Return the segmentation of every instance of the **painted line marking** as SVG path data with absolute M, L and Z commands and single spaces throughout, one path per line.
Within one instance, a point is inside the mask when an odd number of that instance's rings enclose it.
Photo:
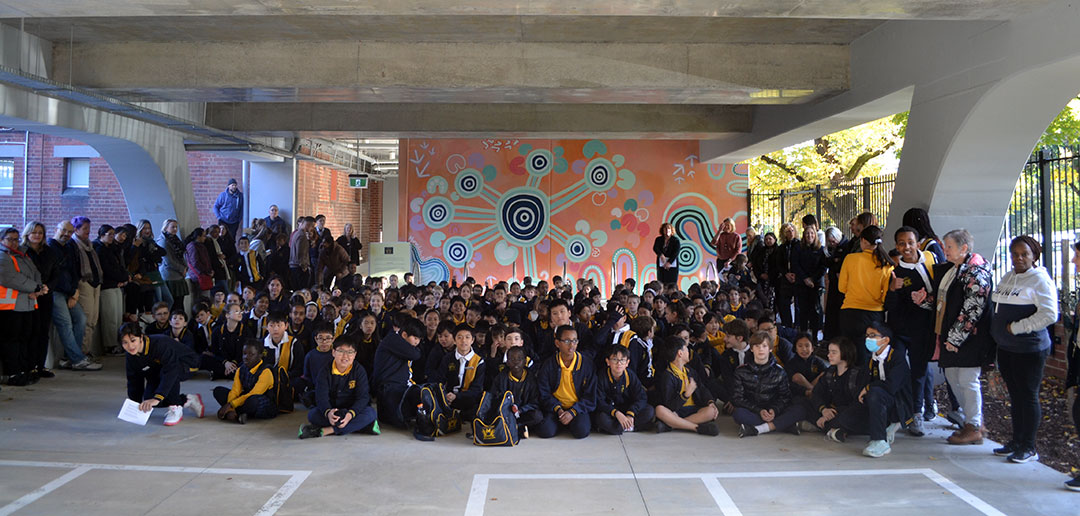
M 720 479 L 775 478 L 814 477 L 902 475 L 922 475 L 983 514 L 990 516 L 1005 516 L 1003 513 L 934 470 L 926 468 L 904 469 L 809 470 L 795 471 L 688 473 L 659 473 L 537 474 L 475 474 L 464 516 L 483 516 L 490 480 L 618 480 L 651 479 L 700 479 L 704 484 L 725 516 L 738 516 L 742 514 L 721 484 Z
M 203 474 L 274 476 L 288 476 L 289 478 L 255 514 L 259 516 L 273 516 L 311 474 L 309 470 L 291 470 L 187 467 L 76 463 L 8 460 L 0 460 L 0 467 L 35 467 L 72 469 L 72 471 L 5 506 L 0 509 L 0 516 L 7 516 L 87 472 L 93 470 L 156 472 Z

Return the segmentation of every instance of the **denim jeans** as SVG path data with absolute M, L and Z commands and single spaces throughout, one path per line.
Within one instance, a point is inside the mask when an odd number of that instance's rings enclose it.
M 84 332 L 86 317 L 81 307 L 77 302 L 73 308 L 68 309 L 68 296 L 54 290 L 51 294 L 53 298 L 52 317 L 54 325 L 68 360 L 75 364 L 83 361 L 86 357 L 82 350 L 82 340 L 84 336 Z

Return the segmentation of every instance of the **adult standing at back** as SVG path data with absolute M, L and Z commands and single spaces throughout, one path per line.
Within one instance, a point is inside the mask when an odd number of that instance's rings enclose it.
M 72 241 L 76 244 L 79 261 L 73 264 L 80 279 L 78 288 L 79 292 L 78 303 L 82 308 L 86 318 L 82 343 L 84 351 L 90 351 L 93 355 L 101 356 L 103 350 L 95 346 L 94 336 L 99 320 L 100 298 L 102 279 L 102 268 L 97 254 L 90 239 L 90 219 L 83 216 L 78 216 L 73 218 L 71 222 L 75 229 Z
M 268 238 L 264 239 L 268 242 L 275 242 L 273 236 L 278 234 L 287 235 L 291 233 L 289 225 L 286 220 L 279 216 L 279 208 L 275 203 L 269 206 L 269 215 L 263 219 L 265 223 L 266 227 L 270 234 Z
M 159 271 L 170 295 L 171 309 L 184 307 L 184 299 L 189 293 L 189 287 L 186 279 L 187 269 L 184 244 L 178 235 L 179 229 L 178 222 L 174 219 L 167 219 L 162 226 L 162 232 L 155 242 L 165 251 L 162 261 L 159 266 Z
M 349 257 L 349 263 L 354 266 L 358 266 L 360 261 L 360 253 L 363 246 L 359 239 L 354 236 L 354 229 L 352 223 L 345 223 L 343 230 L 343 234 L 337 238 L 338 245 L 345 249 Z
M 36 305 L 37 297 L 48 293 L 48 287 L 42 284 L 40 275 L 32 260 L 19 250 L 19 233 L 17 229 L 8 228 L 2 231 L 0 251 L 0 329 L 0 359 L 3 363 L 4 384 L 16 386 L 24 386 L 30 383 L 30 347 L 34 341 L 33 334 L 32 318 Z
M 653 250 L 657 257 L 657 279 L 661 284 L 666 285 L 669 283 L 677 283 L 679 270 L 678 259 L 678 253 L 680 245 L 679 239 L 675 234 L 672 224 L 664 222 L 660 228 L 660 235 L 654 240 Z
M 32 313 L 32 341 L 27 345 L 30 379 L 55 377 L 53 373 L 47 369 L 45 364 L 49 347 L 50 332 L 53 306 L 53 295 L 49 293 L 37 297 L 38 308 Z M 36 221 L 31 221 L 24 227 L 22 244 L 20 250 L 30 258 L 39 272 L 41 284 L 49 285 L 56 274 L 57 260 L 55 253 L 47 244 L 45 225 Z
M 315 220 L 308 217 L 298 217 L 297 226 L 289 239 L 289 289 L 293 291 L 309 287 L 311 265 L 310 256 L 310 244 L 308 238 L 308 234 Z
M 741 252 L 742 242 L 741 236 L 735 232 L 735 224 L 731 218 L 725 218 L 721 223 L 719 231 L 714 237 L 711 244 L 715 249 L 717 253 L 717 274 L 722 273 L 728 262 Z
M 240 225 L 243 215 L 243 196 L 239 189 L 236 179 L 230 178 L 226 189 L 220 193 L 214 204 L 213 209 L 215 215 L 220 223 L 228 226 L 230 235 L 235 239 L 239 233 Z
M 78 370 L 99 370 L 103 367 L 87 358 L 82 348 L 85 325 L 85 314 L 78 302 L 79 294 L 78 285 L 80 281 L 78 248 L 72 240 L 74 227 L 69 220 L 58 223 L 53 238 L 49 240 L 48 245 L 53 251 L 57 261 L 55 273 L 48 284 L 53 298 L 52 321 L 68 361 L 60 360 L 60 367 Z
M 1011 405 L 1012 439 L 1004 446 L 994 450 L 995 455 L 1008 457 L 1011 462 L 1022 463 L 1039 459 L 1035 447 L 1037 429 L 1042 418 L 1039 395 L 1044 366 L 1051 349 L 1050 333 L 1046 329 L 1058 320 L 1058 294 L 1056 285 L 1044 267 L 1036 266 L 1042 252 L 1040 244 L 1031 237 L 1024 235 L 1012 239 L 1010 246 L 1013 269 L 1004 276 L 992 293 L 993 317 L 991 322 L 992 334 L 997 345 L 997 360 L 1001 375 L 1008 389 Z

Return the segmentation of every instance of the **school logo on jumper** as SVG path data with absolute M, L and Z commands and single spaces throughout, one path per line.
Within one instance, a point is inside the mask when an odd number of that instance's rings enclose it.
M 355 389 L 356 383 L 356 381 L 354 380 L 350 380 L 348 387 L 350 389 Z
M 483 439 L 488 440 L 495 440 L 495 427 L 483 427 L 482 430 Z

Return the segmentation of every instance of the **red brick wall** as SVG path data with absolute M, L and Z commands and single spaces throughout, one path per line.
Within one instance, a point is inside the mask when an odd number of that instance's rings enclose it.
M 371 181 L 368 188 L 363 190 L 348 188 L 348 176 L 346 172 L 323 166 L 307 161 L 299 161 L 298 168 L 297 203 L 296 214 L 314 216 L 321 214 L 327 216 L 327 226 L 335 237 L 341 235 L 345 224 L 352 223 L 354 227 L 354 232 L 364 245 L 361 259 L 366 259 L 369 242 L 379 242 L 382 229 L 382 182 Z
M 1059 343 L 1055 348 L 1055 353 L 1047 359 L 1044 370 L 1044 377 L 1056 377 L 1063 385 L 1067 376 L 1068 365 L 1066 356 L 1067 340 L 1068 335 L 1063 325 L 1059 323 L 1052 327 L 1057 337 Z
M 78 215 L 88 216 L 95 225 L 104 224 L 118 225 L 130 222 L 126 204 L 119 184 L 109 165 L 101 158 L 90 158 L 90 187 L 83 193 L 65 193 L 65 159 L 53 157 L 55 145 L 84 145 L 77 140 L 30 133 L 27 166 L 28 183 L 25 221 L 23 217 L 23 157 L 15 157 L 12 195 L 0 195 L 0 224 L 11 224 L 21 230 L 27 220 L 37 220 L 45 224 L 51 234 L 52 227 L 59 221 Z M 212 206 L 217 194 L 224 189 L 229 177 L 241 178 L 243 161 L 205 153 L 192 152 L 187 154 L 201 224 L 213 223 Z M 24 143 L 24 132 L 0 132 L 0 143 Z

